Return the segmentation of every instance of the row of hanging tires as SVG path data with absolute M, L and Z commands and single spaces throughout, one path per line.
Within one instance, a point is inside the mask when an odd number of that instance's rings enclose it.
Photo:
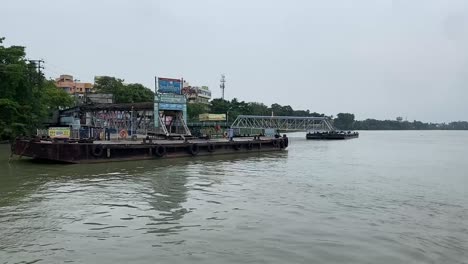
M 234 150 L 240 150 L 243 148 L 248 149 L 246 150 L 261 149 L 263 144 L 266 142 L 255 142 L 249 141 L 247 142 L 239 142 L 235 144 L 231 145 Z M 163 157 L 167 155 L 167 150 L 166 146 L 162 145 L 158 145 L 154 147 L 153 146 L 152 151 L 153 155 L 159 157 Z M 200 150 L 200 145 L 196 143 L 187 146 L 187 152 L 193 156 L 199 155 Z M 101 157 L 104 153 L 104 147 L 101 145 L 94 145 L 91 150 L 91 154 L 96 157 Z M 276 139 L 272 141 L 273 147 L 283 149 L 288 147 L 288 141 L 283 139 Z M 216 148 L 216 144 L 211 143 L 206 146 L 206 150 L 211 153 L 215 152 Z
M 246 143 L 244 142 L 240 142 L 231 146 L 236 150 L 241 150 L 244 146 L 247 150 L 260 149 L 262 148 L 262 142 L 252 142 L 250 141 Z M 153 150 L 153 154 L 159 157 L 164 157 L 167 153 L 167 148 L 163 145 L 157 145 Z M 196 143 L 187 146 L 187 152 L 193 156 L 199 155 L 200 150 L 200 145 Z M 272 141 L 273 147 L 282 149 L 287 148 L 288 144 L 287 140 L 281 139 L 276 139 Z M 211 153 L 215 152 L 216 148 L 215 144 L 209 143 L 206 147 L 207 151 Z

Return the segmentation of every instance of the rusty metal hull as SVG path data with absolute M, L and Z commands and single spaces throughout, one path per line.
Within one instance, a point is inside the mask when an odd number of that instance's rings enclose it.
M 159 159 L 185 157 L 191 157 L 243 153 L 253 153 L 273 151 L 281 151 L 288 147 L 287 139 L 260 139 L 262 140 L 245 139 L 233 141 L 222 140 L 206 141 L 197 140 L 188 142 L 163 140 L 151 143 L 135 142 L 114 142 L 104 141 L 89 143 L 77 143 L 55 142 L 35 140 L 17 139 L 12 147 L 13 154 L 22 157 L 28 157 L 39 160 L 62 163 L 95 163 L 132 160 Z

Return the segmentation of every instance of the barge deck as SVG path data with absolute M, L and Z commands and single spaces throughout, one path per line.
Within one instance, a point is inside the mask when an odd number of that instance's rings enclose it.
M 201 139 L 179 140 L 145 140 L 133 141 L 129 140 L 109 141 L 96 141 L 85 143 L 78 142 L 41 140 L 39 139 L 17 139 L 12 146 L 12 153 L 20 157 L 29 157 L 33 159 L 63 163 L 94 163 L 118 161 L 168 158 L 187 157 L 241 153 L 249 153 L 275 151 L 282 151 L 288 147 L 288 138 L 252 138 L 236 138 L 231 141 L 227 139 L 217 139 L 205 140 Z

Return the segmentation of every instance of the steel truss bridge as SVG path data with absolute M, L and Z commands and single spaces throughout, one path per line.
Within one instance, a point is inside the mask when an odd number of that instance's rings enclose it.
M 238 129 L 274 129 L 282 131 L 307 131 L 314 130 L 331 131 L 335 129 L 328 117 L 309 117 L 287 116 L 259 116 L 243 115 L 239 115 L 233 123 L 232 122 L 231 128 Z

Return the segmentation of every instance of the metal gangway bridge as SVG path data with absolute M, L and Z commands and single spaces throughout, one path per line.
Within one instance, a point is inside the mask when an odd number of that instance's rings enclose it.
M 232 122 L 231 128 L 238 129 L 273 129 L 281 131 L 331 131 L 336 130 L 328 117 L 310 117 L 288 116 L 261 116 L 243 115 L 239 115 L 233 123 Z

